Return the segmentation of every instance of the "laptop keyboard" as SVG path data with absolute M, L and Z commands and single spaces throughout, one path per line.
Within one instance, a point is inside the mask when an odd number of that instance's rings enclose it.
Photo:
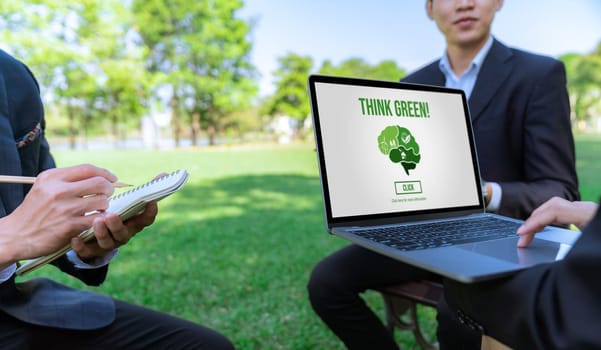
M 376 242 L 404 251 L 441 247 L 508 237 L 515 237 L 520 223 L 500 219 L 492 217 L 483 217 L 423 224 L 374 228 L 353 230 L 352 232 L 358 235 Z

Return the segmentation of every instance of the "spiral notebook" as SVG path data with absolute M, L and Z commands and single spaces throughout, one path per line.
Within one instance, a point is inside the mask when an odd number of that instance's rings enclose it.
M 116 213 L 120 216 L 122 220 L 126 220 L 143 210 L 147 203 L 154 201 L 158 201 L 178 191 L 185 185 L 189 176 L 188 171 L 180 169 L 169 174 L 136 187 L 130 190 L 111 197 L 109 201 L 109 206 L 106 211 L 110 213 Z M 19 267 L 16 271 L 16 275 L 23 275 L 53 261 L 67 252 L 71 249 L 69 243 L 62 248 L 54 253 L 31 260 Z M 80 237 L 87 242 L 95 237 L 93 229 L 90 228 L 80 233 Z

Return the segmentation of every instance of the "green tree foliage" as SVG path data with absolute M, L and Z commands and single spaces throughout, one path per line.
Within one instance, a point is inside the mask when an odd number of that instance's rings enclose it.
M 110 121 L 111 133 L 116 141 L 126 139 L 126 131 L 140 125 L 140 116 L 146 112 L 149 101 L 148 91 L 152 81 L 144 66 L 146 52 L 143 47 L 135 44 L 135 34 L 132 29 L 132 17 L 128 8 L 120 1 L 113 0 L 109 1 L 103 0 L 89 6 L 85 18 L 87 22 L 94 25 L 87 28 L 94 30 L 95 35 L 90 35 L 88 46 L 92 56 L 96 59 L 95 64 L 99 69 L 100 74 L 97 89 L 96 107 L 91 109 L 99 112 L 99 117 Z
M 401 79 L 405 75 L 405 71 L 401 68 L 393 61 L 389 60 L 383 61 L 373 66 L 367 63 L 363 58 L 351 58 L 342 62 L 336 67 L 331 61 L 327 60 L 323 63 L 319 70 L 319 74 L 371 79 L 397 81 Z
M 56 110 L 67 116 L 68 122 L 67 126 L 71 147 L 75 146 L 75 138 L 78 134 L 85 135 L 90 128 L 101 127 L 106 120 L 111 120 L 115 131 L 118 123 L 131 122 L 130 116 L 138 117 L 141 113 L 141 99 L 144 79 L 143 54 L 129 41 L 128 11 L 122 1 L 112 0 L 33 0 L 0 3 L 0 35 L 12 53 L 26 62 L 35 73 L 44 88 L 47 105 L 57 105 L 47 110 Z
M 47 105 L 54 106 L 47 110 L 57 110 L 68 118 L 67 126 L 71 147 L 75 146 L 75 137 L 79 134 L 85 135 L 92 127 L 100 128 L 109 120 L 115 137 L 118 124 L 137 125 L 137 117 L 141 115 L 145 77 L 142 52 L 132 44 L 128 36 L 129 29 L 128 10 L 120 0 L 79 0 L 75 1 L 33 0 L 34 1 L 3 2 L 0 6 L 0 26 L 3 41 L 11 52 L 26 62 L 35 73 L 44 88 Z
M 250 62 L 251 43 L 248 37 L 253 26 L 236 16 L 243 4 L 242 0 L 129 0 L 24 0 L 0 2 L 0 37 L 2 47 L 28 64 L 40 81 L 49 117 L 51 125 L 61 125 L 52 132 L 69 136 L 73 147 L 78 136 L 86 137 L 89 132 L 109 132 L 117 142 L 127 137 L 126 131 L 139 126 L 141 116 L 158 105 L 169 105 L 174 139 L 178 146 L 182 137 L 189 137 L 196 145 L 201 131 L 206 131 L 211 145 L 220 133 L 238 134 L 260 128 L 264 122 L 251 104 L 258 90 L 255 82 L 256 70 Z M 297 120 L 297 136 L 310 110 L 305 82 L 313 67 L 313 59 L 291 53 L 279 59 L 279 67 L 275 73 L 276 92 L 263 101 L 261 115 L 287 115 Z M 399 80 L 405 72 L 392 61 L 385 61 L 373 66 L 358 58 L 352 58 L 336 66 L 329 61 L 324 62 L 319 72 L 323 74 L 351 76 L 387 80 Z
M 307 80 L 313 66 L 313 61 L 311 57 L 290 53 L 278 59 L 279 67 L 274 73 L 276 89 L 274 94 L 266 99 L 263 108 L 263 113 L 271 116 L 284 115 L 294 118 L 297 122 L 296 136 L 298 137 L 304 121 L 310 114 L 310 104 L 307 89 Z M 352 58 L 342 62 L 337 66 L 328 60 L 324 61 L 318 70 L 318 74 L 351 77 L 397 81 L 405 75 L 405 71 L 392 61 L 383 61 L 373 66 L 360 58 Z
M 298 55 L 293 53 L 290 53 L 278 59 L 279 68 L 274 72 L 276 89 L 274 94 L 265 103 L 265 113 L 271 116 L 282 115 L 288 116 L 295 119 L 298 122 L 295 129 L 297 137 L 305 119 L 309 116 L 310 112 L 309 98 L 307 91 L 307 80 L 313 65 L 313 61 L 311 57 Z
M 140 118 L 157 99 L 168 100 L 172 108 L 175 134 L 178 145 L 182 129 L 189 127 L 189 134 L 195 145 L 201 127 L 207 130 L 212 144 L 217 133 L 240 122 L 240 110 L 250 106 L 251 98 L 256 95 L 255 70 L 249 59 L 251 44 L 247 38 L 251 26 L 236 17 L 236 11 L 242 7 L 242 1 L 216 0 L 189 1 L 177 0 L 127 1 L 111 0 L 25 0 L 0 2 L 0 37 L 5 48 L 30 66 L 40 81 L 48 110 L 66 116 L 66 127 L 73 146 L 78 134 L 86 135 L 89 130 L 107 128 L 116 140 L 126 138 L 126 131 L 139 125 Z
M 185 0 L 133 0 L 132 7 L 137 29 L 148 52 L 147 66 L 154 74 L 157 82 L 155 91 L 168 91 L 172 115 L 172 123 L 176 145 L 178 145 L 184 127 L 188 129 L 194 145 L 202 126 L 208 131 L 210 145 L 214 143 L 216 135 L 232 123 L 228 119 L 234 112 L 250 105 L 251 98 L 255 96 L 258 90 L 254 81 L 255 69 L 250 62 L 251 44 L 247 37 L 251 27 L 241 19 L 236 18 L 236 13 L 242 6 L 242 1 L 238 0 L 189 1 Z
M 582 55 L 576 54 L 568 54 L 559 58 L 565 63 L 568 79 L 568 89 L 570 96 L 574 118 L 578 121 L 588 121 L 595 115 L 601 114 L 601 42 L 595 50 L 590 53 Z

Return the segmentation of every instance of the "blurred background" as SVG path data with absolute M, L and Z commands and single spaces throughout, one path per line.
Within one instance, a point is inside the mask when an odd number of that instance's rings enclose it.
M 222 0 L 23 0 L 0 2 L 0 47 L 26 63 L 38 79 L 47 117 L 47 137 L 60 167 L 85 162 L 109 168 L 123 181 L 138 185 L 161 173 L 185 167 L 192 177 L 183 190 L 161 202 L 158 221 L 120 250 L 105 284 L 94 290 L 195 321 L 224 333 L 240 349 L 343 349 L 341 342 L 326 328 L 309 307 L 305 286 L 314 263 L 347 243 L 326 233 L 306 84 L 308 74 L 319 73 L 397 81 L 409 72 L 440 57 L 445 41 L 425 12 L 425 0 L 328 1 Z M 597 0 L 507 0 L 494 21 L 493 35 L 505 44 L 559 58 L 567 68 L 580 188 L 584 200 L 598 200 L 601 145 L 601 2 Z M 31 275 L 49 277 L 79 288 L 87 288 L 47 266 Z M 436 325 L 432 308 L 419 309 L 428 336 L 433 337 Z M 365 292 L 366 302 L 384 318 L 383 303 L 378 292 Z M 417 348 L 410 332 L 395 333 L 403 348 Z
M 312 0 L 301 2 L 265 0 L 205 1 L 84 0 L 80 1 L 31 0 L 0 4 L 0 47 L 27 63 L 39 80 L 48 115 L 49 135 L 56 147 L 166 148 L 264 141 L 288 142 L 311 135 L 305 79 L 309 73 L 319 73 L 398 80 L 407 73 L 439 57 L 444 49 L 444 42 L 434 23 L 426 17 L 424 1 L 379 0 L 368 5 L 361 1 L 327 2 Z M 505 1 L 494 23 L 493 34 L 506 44 L 559 58 L 566 63 L 573 110 L 574 127 L 581 131 L 598 132 L 601 128 L 601 98 L 601 3 L 594 0 L 574 0 L 567 6 L 560 0 Z

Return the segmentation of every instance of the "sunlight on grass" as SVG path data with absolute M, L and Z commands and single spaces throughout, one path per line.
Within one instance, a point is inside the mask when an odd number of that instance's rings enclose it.
M 111 267 L 107 281 L 99 288 L 86 287 L 51 267 L 44 267 L 31 275 L 49 277 L 75 287 L 99 291 L 118 298 L 177 315 L 219 330 L 233 340 L 238 349 L 343 349 L 342 344 L 311 310 L 306 293 L 306 285 L 311 269 L 323 257 L 346 245 L 345 241 L 326 232 L 315 152 L 311 145 L 289 147 L 218 150 L 205 149 L 149 152 L 143 151 L 98 152 L 90 151 L 61 151 L 56 154 L 59 165 L 92 163 L 107 167 L 119 176 L 122 181 L 139 184 L 159 173 L 184 168 L 191 173 L 189 181 L 181 191 L 162 201 L 156 223 L 138 234 L 127 246 L 122 248 Z M 583 199 L 596 200 L 600 193 L 598 179 L 600 169 L 601 138 L 582 138 L 577 141 L 578 171 Z M 419 308 L 425 331 L 432 338 L 435 334 L 436 324 L 434 308 Z M 383 301 L 378 293 L 369 290 L 364 296 L 368 304 L 383 318 L 384 314 Z M 396 338 L 403 348 L 417 348 L 410 332 L 396 331 Z

